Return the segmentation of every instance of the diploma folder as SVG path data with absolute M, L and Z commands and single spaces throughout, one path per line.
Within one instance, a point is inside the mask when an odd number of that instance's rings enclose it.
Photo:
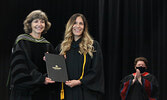
M 46 64 L 48 77 L 52 79 L 51 80 L 58 82 L 64 82 L 68 80 L 68 78 L 66 66 L 65 60 L 63 56 L 53 54 L 45 53 Z

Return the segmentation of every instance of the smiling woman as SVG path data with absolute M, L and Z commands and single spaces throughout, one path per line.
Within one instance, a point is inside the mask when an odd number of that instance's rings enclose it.
M 72 31 L 73 32 L 75 41 L 76 41 L 81 37 L 84 27 L 84 23 L 81 17 L 77 17 L 76 20 L 76 21 L 73 26 Z
M 34 37 L 39 39 L 41 37 L 41 33 L 44 31 L 45 25 L 45 21 L 41 19 L 34 19 L 31 24 L 32 30 L 33 31 L 29 34 L 32 35 Z
M 51 43 L 45 39 L 42 35 L 42 34 L 46 33 L 49 28 L 50 28 L 51 24 L 48 20 L 48 19 L 45 13 L 40 10 L 35 10 L 30 13 L 26 18 L 24 22 L 24 29 L 26 34 L 22 34 L 17 37 L 15 43 L 13 47 L 11 66 L 11 84 L 10 82 L 11 91 L 10 100 L 58 100 L 59 98 L 58 84 L 53 81 L 49 78 L 47 76 L 46 65 L 44 60 L 43 59 L 45 52 L 54 53 L 54 49 Z
M 64 39 L 61 44 L 56 47 L 56 53 L 64 56 L 65 58 L 68 75 L 69 80 L 65 82 L 64 86 L 65 96 L 64 100 L 97 100 L 101 97 L 104 92 L 104 82 L 103 63 L 103 57 L 101 49 L 99 44 L 97 41 L 93 40 L 88 31 L 88 26 L 87 21 L 84 15 L 77 13 L 73 15 L 72 15 L 68 21 L 66 25 L 65 36 L 64 34 Z

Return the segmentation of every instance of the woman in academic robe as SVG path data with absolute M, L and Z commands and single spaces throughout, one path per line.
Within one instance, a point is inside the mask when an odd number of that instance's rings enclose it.
M 49 78 L 47 77 L 46 66 L 44 59 L 43 61 L 44 53 L 48 52 L 50 53 L 54 53 L 54 49 L 50 42 L 45 39 L 42 35 L 43 34 L 47 32 L 51 25 L 46 15 L 43 11 L 39 10 L 34 10 L 27 16 L 24 22 L 24 28 L 25 34 L 22 34 L 17 37 L 13 47 L 12 49 L 10 75 L 11 75 L 10 82 L 10 90 L 11 88 L 10 100 L 59 100 L 58 84 L 53 81 Z
M 66 25 L 65 36 L 64 34 L 64 39 L 61 44 L 59 44 L 56 48 L 56 53 L 64 56 L 67 68 L 68 76 L 69 80 L 65 82 L 64 86 L 64 91 L 65 95 L 64 99 L 67 100 L 99 100 L 102 95 L 104 92 L 104 82 L 103 63 L 103 57 L 102 53 L 101 48 L 98 42 L 92 39 L 92 38 L 89 34 L 88 29 L 88 25 L 86 19 L 83 14 L 77 13 L 73 15 L 72 15 L 68 21 Z
M 126 76 L 121 80 L 120 89 L 120 95 L 122 100 L 156 100 L 158 99 L 159 91 L 158 93 L 159 87 L 158 82 L 154 75 L 151 74 L 147 72 L 148 64 L 148 62 L 146 58 L 144 57 L 137 57 L 134 62 L 134 67 L 136 71 L 136 72 Z

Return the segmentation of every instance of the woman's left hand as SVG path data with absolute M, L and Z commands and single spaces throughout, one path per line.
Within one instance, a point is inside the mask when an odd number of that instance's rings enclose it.
M 65 84 L 70 87 L 72 88 L 73 87 L 81 84 L 81 81 L 79 80 L 68 80 L 70 81 L 66 81 Z

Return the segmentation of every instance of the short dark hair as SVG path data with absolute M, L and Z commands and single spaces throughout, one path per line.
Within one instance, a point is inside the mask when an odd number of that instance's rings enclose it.
M 137 57 L 134 62 L 135 67 L 138 61 L 144 61 L 144 62 L 148 68 L 148 60 L 144 57 Z

